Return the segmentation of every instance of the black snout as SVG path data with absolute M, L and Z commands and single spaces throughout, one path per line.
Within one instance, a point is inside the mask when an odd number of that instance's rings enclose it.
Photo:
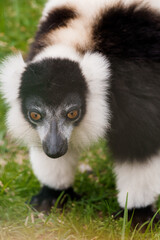
M 54 144 L 52 140 L 51 142 L 50 139 L 47 139 L 47 140 L 43 142 L 43 149 L 47 156 L 51 158 L 58 158 L 62 156 L 67 152 L 68 148 L 67 140 L 58 139 Z
M 65 139 L 59 134 L 56 123 L 52 123 L 51 128 L 50 126 L 50 131 L 47 135 L 44 141 L 43 142 L 43 149 L 47 156 L 49 156 L 51 158 L 58 158 L 62 156 L 67 152 L 68 148 L 68 144 L 67 139 Z

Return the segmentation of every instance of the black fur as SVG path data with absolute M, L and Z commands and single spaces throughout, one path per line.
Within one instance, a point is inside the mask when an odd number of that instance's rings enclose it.
M 69 200 L 67 199 L 75 200 L 79 200 L 80 198 L 80 196 L 74 192 L 73 188 L 70 187 L 70 188 L 63 190 L 58 190 L 52 189 L 46 186 L 43 186 L 38 195 L 33 196 L 30 202 L 30 203 L 34 209 L 38 210 L 36 211 L 41 211 L 48 214 L 50 212 L 51 208 L 55 206 L 55 204 L 58 208 L 62 208 L 66 202 Z
M 93 38 L 96 43 L 95 49 L 101 52 L 107 56 L 112 56 L 130 59 L 138 58 L 139 59 L 143 58 L 155 60 L 160 60 L 160 13 L 153 11 L 147 7 L 139 8 L 140 4 L 134 4 L 128 7 L 124 7 L 123 4 L 119 4 L 109 9 L 105 9 L 100 21 L 94 26 L 93 31 Z
M 28 56 L 28 61 L 31 61 L 37 53 L 39 53 L 43 48 L 47 46 L 47 42 L 46 44 L 44 40 L 45 39 L 45 35 L 52 31 L 53 30 L 55 30 L 61 27 L 66 27 L 70 20 L 74 19 L 77 15 L 73 9 L 65 7 L 61 7 L 61 8 L 54 9 L 53 11 L 49 12 L 48 16 L 47 16 L 46 20 L 41 23 L 39 28 L 36 34 L 34 43 L 31 46 L 30 52 Z
M 81 117 L 79 121 L 81 120 L 85 113 L 86 107 L 86 100 L 87 86 L 85 82 L 84 78 L 78 65 L 78 63 L 67 60 L 57 59 L 47 59 L 40 62 L 36 63 L 29 64 L 26 69 L 22 76 L 21 86 L 19 92 L 19 97 L 22 101 L 22 111 L 28 120 L 27 114 L 26 103 L 27 99 L 32 99 L 37 98 L 42 99 L 44 103 L 53 108 L 57 108 L 55 107 L 58 106 L 65 100 L 65 103 L 74 103 L 80 100 L 81 108 Z
M 111 69 L 112 73 L 110 93 L 110 107 L 112 116 L 111 123 L 111 127 L 108 133 L 108 137 L 109 145 L 115 159 L 122 160 L 135 160 L 142 161 L 152 156 L 158 152 L 160 148 L 160 63 L 151 61 L 135 60 L 134 62 L 121 59 L 111 59 Z

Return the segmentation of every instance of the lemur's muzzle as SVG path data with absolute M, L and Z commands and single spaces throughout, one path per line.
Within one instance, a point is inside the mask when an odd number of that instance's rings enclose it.
M 57 123 L 54 121 L 51 123 L 50 130 L 46 136 L 46 137 L 42 144 L 43 144 L 43 149 L 47 156 L 49 156 L 51 158 L 58 158 L 62 156 L 67 152 L 68 148 L 68 144 L 67 139 L 64 139 L 61 135 L 58 130 Z

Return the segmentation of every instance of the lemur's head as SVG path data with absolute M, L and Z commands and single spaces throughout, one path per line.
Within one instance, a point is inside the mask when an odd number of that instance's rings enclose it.
M 87 85 L 78 63 L 67 59 L 60 59 L 46 58 L 44 60 L 29 64 L 23 73 L 21 79 L 22 79 L 20 87 L 19 96 L 22 106 L 22 111 L 26 119 L 31 126 L 37 130 L 41 140 L 44 152 L 51 158 L 57 158 L 65 154 L 67 150 L 69 141 L 73 128 L 80 123 L 86 111 L 86 107 Z
M 100 54 L 94 53 L 95 54 L 87 53 L 82 57 L 73 50 L 67 47 L 59 46 L 49 47 L 35 57 L 32 62 L 24 63 L 20 55 L 6 61 L 4 69 L 2 71 L 2 89 L 7 100 L 11 107 L 8 117 L 8 125 L 12 132 L 12 135 L 24 139 L 26 138 L 31 147 L 36 140 L 35 135 L 41 144 L 45 153 L 52 158 L 56 158 L 60 157 L 66 153 L 72 135 L 74 145 L 74 140 L 80 138 L 78 142 L 87 142 L 96 140 L 94 138 L 102 135 L 106 128 L 107 108 L 105 110 L 106 104 L 106 94 L 108 71 L 108 63 Z M 25 135 L 26 127 L 31 129 L 29 138 Z M 73 133 L 75 129 L 79 129 L 79 135 L 75 139 Z M 16 68 L 16 70 L 12 68 L 12 77 L 6 64 Z M 16 121 L 16 114 L 18 117 Z M 88 132 L 93 132 L 92 134 Z

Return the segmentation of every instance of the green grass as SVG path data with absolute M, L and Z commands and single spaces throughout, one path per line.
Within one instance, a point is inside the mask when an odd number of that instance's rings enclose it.
M 114 222 L 112 217 L 112 213 L 118 210 L 118 206 L 116 198 L 115 181 L 112 169 L 112 161 L 106 149 L 106 143 L 102 141 L 88 151 L 83 153 L 79 162 L 84 162 L 90 165 L 93 170 L 91 173 L 83 173 L 77 172 L 74 188 L 77 192 L 83 195 L 82 200 L 78 202 L 69 202 L 64 210 L 60 211 L 56 209 L 48 216 L 32 211 L 26 203 L 30 199 L 32 195 L 38 192 L 40 186 L 37 180 L 34 176 L 29 163 L 27 150 L 23 147 L 17 147 L 15 143 L 7 136 L 4 122 L 5 118 L 6 107 L 0 98 L 0 227 L 0 239 L 14 239 L 18 240 L 29 239 L 47 239 L 70 240 L 79 239 L 83 240 L 124 239 L 160 239 L 160 230 L 158 227 L 154 230 L 142 234 L 135 230 L 131 230 L 130 225 L 127 221 L 127 209 L 126 209 L 124 218 Z M 44 2 L 44 0 L 0 0 L 0 61 L 8 54 L 14 53 L 19 50 L 25 55 L 34 35 Z

